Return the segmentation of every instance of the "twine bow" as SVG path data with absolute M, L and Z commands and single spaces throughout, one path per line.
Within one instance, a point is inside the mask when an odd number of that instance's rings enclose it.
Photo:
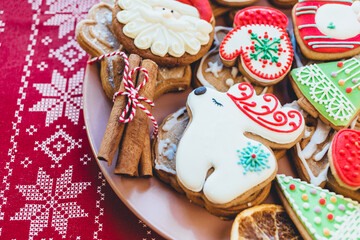
M 153 123 L 154 131 L 152 136 L 156 136 L 158 132 L 158 124 L 153 116 L 140 101 L 143 101 L 147 103 L 152 107 L 154 107 L 154 103 L 150 100 L 141 96 L 139 96 L 139 92 L 142 87 L 147 83 L 148 79 L 148 72 L 145 68 L 141 67 L 135 67 L 129 74 L 129 63 L 127 55 L 124 52 L 118 51 L 115 52 L 99 56 L 88 61 L 89 65 L 90 64 L 103 59 L 103 58 L 112 56 L 116 55 L 120 55 L 123 57 L 125 65 L 123 76 L 123 80 L 125 88 L 125 91 L 119 91 L 115 93 L 113 97 L 113 101 L 115 101 L 115 98 L 120 95 L 127 96 L 128 100 L 125 108 L 119 118 L 120 122 L 127 123 L 131 121 L 134 117 L 136 113 L 136 108 L 138 107 L 145 112 L 145 113 L 150 119 Z M 132 78 L 133 74 L 137 71 L 142 71 L 144 74 L 144 79 L 142 83 L 135 88 Z M 128 117 L 126 117 L 129 112 L 131 108 L 131 111 Z

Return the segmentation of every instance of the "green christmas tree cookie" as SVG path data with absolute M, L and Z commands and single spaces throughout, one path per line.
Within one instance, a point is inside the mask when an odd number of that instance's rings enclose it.
M 360 60 L 356 58 L 353 58 L 343 61 L 314 64 L 292 70 L 291 74 L 293 81 L 301 93 L 312 105 L 334 128 L 338 129 L 349 126 L 351 122 L 358 113 L 360 109 Z
M 297 216 L 306 229 L 308 233 L 313 239 L 320 240 L 339 240 L 343 239 L 352 240 L 356 240 L 360 239 L 360 206 L 357 202 L 316 186 L 307 183 L 289 176 L 281 175 L 277 175 L 276 180 L 282 192 Z

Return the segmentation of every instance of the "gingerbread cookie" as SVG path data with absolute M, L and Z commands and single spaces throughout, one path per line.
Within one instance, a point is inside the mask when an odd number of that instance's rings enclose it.
M 231 87 L 227 93 L 222 93 L 210 88 L 201 87 L 194 90 L 189 96 L 187 102 L 187 108 L 191 119 L 179 143 L 176 154 L 176 171 L 178 182 L 186 194 L 188 198 L 201 197 L 207 209 L 222 209 L 226 210 L 230 207 L 244 204 L 249 196 L 267 187 L 275 176 L 277 169 L 277 161 L 269 147 L 280 148 L 290 148 L 301 138 L 304 130 L 304 120 L 299 112 L 291 108 L 282 107 L 277 98 L 273 94 L 256 95 L 252 86 L 248 83 L 240 83 Z
M 159 128 L 158 136 L 154 139 L 152 147 L 152 156 L 154 168 L 154 172 L 159 179 L 173 187 L 177 192 L 183 193 L 183 191 L 179 185 L 176 180 L 176 176 L 175 159 L 178 144 L 189 122 L 189 116 L 185 106 L 174 113 L 171 114 L 165 118 Z M 277 160 L 279 159 L 285 154 L 286 150 L 273 149 L 274 154 Z M 250 206 L 255 204 L 249 200 L 246 204 Z M 253 197 L 256 199 L 257 195 Z M 199 200 L 196 202 L 200 202 Z
M 210 6 L 207 0 L 178 1 L 174 0 L 118 0 L 113 10 L 113 26 L 115 35 L 129 53 L 135 53 L 145 58 L 151 59 L 160 65 L 164 66 L 187 65 L 201 58 L 209 49 L 213 40 L 214 26 L 214 20 Z
M 359 156 L 360 150 L 360 131 L 356 130 L 348 129 L 343 129 L 338 132 L 335 136 L 332 142 L 328 155 L 331 169 L 331 173 L 329 173 L 329 178 L 328 187 L 334 191 L 348 197 L 360 201 L 360 160 Z
M 271 3 L 276 6 L 280 8 L 290 8 L 294 6 L 298 1 L 299 0 L 270 0 L 270 4 Z
M 288 36 L 285 29 L 288 23 L 286 16 L 281 12 L 277 10 L 265 7 L 250 7 L 239 11 L 235 17 L 234 23 L 237 27 L 230 31 L 221 44 L 220 49 L 220 56 L 225 66 L 233 66 L 238 62 L 238 67 L 241 73 L 255 83 L 264 86 L 273 85 L 282 80 L 290 70 L 293 59 L 293 50 Z
M 327 175 L 329 167 L 329 163 L 327 155 L 328 150 L 331 144 L 331 141 L 335 133 L 333 129 L 328 125 L 324 123 L 318 118 L 313 118 L 307 113 L 294 101 L 293 103 L 284 105 L 285 106 L 289 106 L 294 108 L 301 112 L 305 120 L 305 132 L 302 139 L 291 149 L 293 162 L 294 163 L 298 174 L 301 179 L 314 185 L 324 187 L 327 181 Z
M 275 185 L 277 190 L 286 210 L 298 229 L 302 236 L 306 239 L 322 240 L 329 239 L 357 239 L 360 235 L 360 207 L 359 203 L 329 191 L 288 176 L 282 175 L 277 175 L 276 179 L 277 183 Z
M 357 76 L 360 72 L 360 62 L 357 58 L 353 58 L 343 61 L 314 64 L 292 70 L 291 75 L 291 82 L 295 92 L 300 100 L 298 102 L 302 108 L 315 118 L 319 117 L 325 123 L 330 125 L 337 130 L 348 127 L 355 118 L 359 115 L 360 107 L 360 82 Z
M 346 0 L 340 1 L 333 0 L 321 1 L 315 1 L 303 0 L 294 6 L 292 14 L 294 25 L 294 31 L 296 39 L 302 52 L 307 58 L 317 60 L 332 60 L 350 57 L 360 53 L 360 25 L 359 21 L 360 5 L 359 1 Z
M 212 0 L 210 1 L 214 1 L 219 4 L 224 6 L 231 7 L 241 7 L 248 6 L 258 1 L 256 0 Z
M 202 57 L 201 61 L 197 63 L 195 67 L 194 82 L 194 86 L 197 87 L 203 86 L 207 87 L 211 87 L 217 89 L 218 91 L 225 92 L 233 85 L 237 83 L 244 82 L 249 82 L 249 80 L 240 73 L 237 67 L 227 67 L 222 64 L 219 54 L 219 49 L 220 45 L 224 38 L 232 28 L 217 26 L 215 29 L 214 40 L 212 49 Z M 255 90 L 257 94 L 264 93 L 271 93 L 274 89 L 270 86 L 271 87 L 254 86 Z
M 92 56 L 97 57 L 117 51 L 122 50 L 122 46 L 114 35 L 112 25 L 112 9 L 115 5 L 110 3 L 105 3 L 105 2 L 94 5 L 90 10 L 87 19 L 83 20 L 77 25 L 76 34 L 77 41 L 82 48 Z M 167 67 L 160 67 L 158 73 L 156 85 L 156 89 L 154 97 L 155 99 L 168 92 L 181 91 L 190 87 L 191 79 L 191 67 L 188 65 L 169 68 Z M 122 73 L 124 69 L 124 64 L 121 56 L 117 55 L 104 58 L 101 62 L 100 69 L 100 76 L 103 88 L 108 98 L 112 99 L 114 94 L 119 88 L 122 77 Z

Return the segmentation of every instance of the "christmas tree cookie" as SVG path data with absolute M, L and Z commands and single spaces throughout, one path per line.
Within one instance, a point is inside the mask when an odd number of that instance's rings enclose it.
M 326 240 L 329 239 L 337 240 L 346 239 L 360 239 L 360 206 L 357 202 L 316 186 L 309 184 L 298 179 L 283 175 L 277 175 L 276 180 L 277 182 L 276 187 L 280 195 L 280 197 L 287 211 L 302 235 L 306 239 Z
M 348 127 L 358 114 L 360 109 L 360 61 L 356 58 L 352 58 L 347 60 L 343 61 L 314 64 L 295 69 L 291 71 L 292 84 L 296 94 L 302 100 L 298 102 L 302 108 L 315 118 L 319 116 L 324 122 L 330 124 L 333 128 L 337 130 Z

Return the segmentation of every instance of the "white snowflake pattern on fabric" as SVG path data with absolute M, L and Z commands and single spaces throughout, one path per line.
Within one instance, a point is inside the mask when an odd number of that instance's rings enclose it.
M 45 4 L 49 5 L 49 10 L 44 13 L 48 15 L 54 15 L 43 24 L 46 26 L 59 26 L 59 38 L 63 38 L 67 34 L 71 32 L 75 29 L 76 23 L 86 17 L 88 13 L 88 11 L 94 4 L 98 3 L 98 0 L 47 0 Z
M 5 30 L 5 21 L 4 23 L 1 19 L 0 22 L 0 33 L 4 32 Z M 4 11 L 2 10 L 0 10 L 0 15 L 4 14 Z
M 62 129 L 60 129 L 60 130 L 42 142 L 40 143 L 36 140 L 35 145 L 34 151 L 41 150 L 53 161 L 57 164 L 72 150 L 76 147 L 81 149 L 81 145 L 82 139 L 77 140 L 77 141 Z
M 24 207 L 19 210 L 10 220 L 15 221 L 30 221 L 29 239 L 32 239 L 36 236 L 45 228 L 49 226 L 53 227 L 64 239 L 66 236 L 69 219 L 74 218 L 87 217 L 88 215 L 74 199 L 92 184 L 89 182 L 72 182 L 73 172 L 72 165 L 58 178 L 52 178 L 41 168 L 39 168 L 35 185 L 17 185 L 16 188 L 29 203 L 26 203 Z
M 68 38 L 69 41 L 67 43 L 60 47 L 56 50 L 50 49 L 49 57 L 55 57 L 66 66 L 64 69 L 64 71 L 70 70 L 74 70 L 74 64 L 80 61 L 83 57 L 87 55 L 85 51 L 81 49 L 81 48 L 77 42 L 71 37 Z
M 71 78 L 68 80 L 55 70 L 53 72 L 52 76 L 52 80 L 50 84 L 35 84 L 33 85 L 44 97 L 31 108 L 30 107 L 29 111 L 40 112 L 46 112 L 46 116 L 45 125 L 48 126 L 59 118 L 63 116 L 63 115 L 73 122 L 76 126 L 78 123 L 80 111 L 83 107 L 82 98 L 82 83 L 84 75 L 84 69 L 82 68 Z

